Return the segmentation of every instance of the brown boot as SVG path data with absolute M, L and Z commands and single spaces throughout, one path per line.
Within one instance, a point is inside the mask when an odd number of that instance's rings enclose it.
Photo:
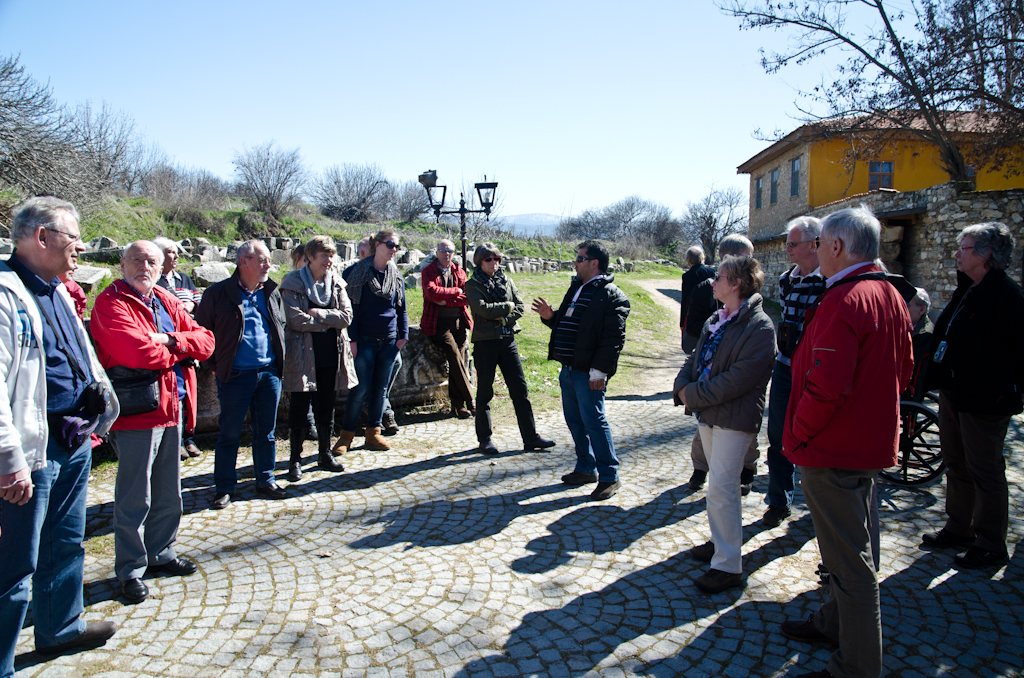
M 350 448 L 355 436 L 355 431 L 340 431 L 340 437 L 335 443 L 331 451 L 332 456 L 340 456 L 346 453 Z
M 365 430 L 365 448 L 370 450 L 385 451 L 390 450 L 391 446 L 382 436 L 380 427 L 372 428 L 368 426 Z

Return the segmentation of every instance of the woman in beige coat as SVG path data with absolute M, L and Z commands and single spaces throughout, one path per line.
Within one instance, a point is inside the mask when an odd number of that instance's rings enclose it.
M 307 411 L 312 400 L 318 435 L 318 467 L 326 471 L 341 472 L 345 468 L 335 460 L 330 451 L 337 390 L 354 386 L 357 381 L 352 358 L 348 348 L 349 342 L 345 329 L 352 320 L 352 306 L 345 290 L 346 282 L 332 270 L 336 248 L 329 236 L 314 236 L 305 245 L 307 265 L 286 275 L 282 281 L 280 289 L 286 312 L 285 355 L 282 390 L 291 393 L 289 418 L 290 432 L 290 459 L 287 480 L 294 482 L 302 478 L 301 460 Z

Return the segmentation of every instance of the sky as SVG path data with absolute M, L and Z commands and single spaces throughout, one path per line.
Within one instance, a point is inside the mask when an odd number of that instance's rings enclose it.
M 339 163 L 378 164 L 392 181 L 414 180 L 425 170 L 434 168 L 451 193 L 486 177 L 498 181 L 500 215 L 544 213 L 565 217 L 636 195 L 665 204 L 677 214 L 712 188 L 748 187 L 748 176 L 735 174 L 737 166 L 770 144 L 754 137 L 757 130 L 787 132 L 798 126 L 797 91 L 819 81 L 819 66 L 795 66 L 770 76 L 760 67 L 758 47 L 782 46 L 780 33 L 739 30 L 739 23 L 705 0 L 596 0 L 492 1 L 434 0 L 418 3 L 394 0 L 245 2 L 179 0 L 173 3 L 93 1 L 0 0 L 0 55 L 18 54 L 28 73 L 48 85 L 59 102 L 107 104 L 132 116 L 141 132 L 177 162 L 232 178 L 235 153 L 273 139 L 283 149 L 297 148 L 313 173 Z

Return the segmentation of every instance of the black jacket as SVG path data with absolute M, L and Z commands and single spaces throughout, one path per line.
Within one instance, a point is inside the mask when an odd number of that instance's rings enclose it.
M 681 306 L 680 327 L 686 326 L 687 317 L 690 304 L 691 296 L 695 288 L 704 280 L 715 277 L 715 269 L 702 263 L 701 265 L 692 267 L 682 274 L 681 295 Z M 700 335 L 700 328 L 697 328 L 696 336 Z
M 1021 397 L 1024 392 L 1024 357 L 1020 345 L 1024 332 L 1024 291 L 1002 271 L 990 270 L 979 284 L 972 287 L 973 280 L 962 272 L 958 272 L 958 287 L 936 323 L 928 358 L 927 389 L 941 387 L 950 393 L 954 411 L 1000 416 L 1019 414 L 1024 408 Z M 948 342 L 942 362 L 934 362 L 935 353 L 941 341 Z
M 214 335 L 216 343 L 213 355 L 208 363 L 220 380 L 226 383 L 229 379 L 243 331 L 243 315 L 240 283 L 237 269 L 229 278 L 213 285 L 205 292 L 195 315 L 196 322 L 210 330 Z M 275 353 L 275 362 L 279 374 L 283 374 L 285 313 L 282 298 L 276 283 L 268 278 L 263 288 L 270 317 L 272 347 Z
M 571 369 L 586 372 L 593 368 L 607 374 L 609 378 L 616 373 L 618 356 L 624 346 L 626 319 L 630 311 L 630 303 L 625 294 L 613 283 L 614 274 L 607 274 L 607 279 L 598 282 L 592 298 L 580 320 Z M 551 318 L 542 322 L 553 330 L 549 344 L 548 360 L 554 360 L 554 334 L 559 322 L 565 313 L 580 285 L 580 281 L 575 276 L 559 308 Z
M 713 297 L 714 292 L 712 286 L 713 276 L 703 280 L 695 287 L 690 295 L 688 314 L 685 325 L 686 333 L 696 338 L 700 337 L 704 324 L 711 314 L 719 308 L 719 304 Z

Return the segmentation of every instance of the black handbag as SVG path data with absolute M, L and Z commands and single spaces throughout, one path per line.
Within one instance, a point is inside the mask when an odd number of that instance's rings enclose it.
M 160 383 L 161 371 L 142 368 L 131 368 L 123 366 L 114 366 L 106 370 L 120 405 L 120 416 L 129 416 L 153 412 L 158 408 L 160 399 Z

